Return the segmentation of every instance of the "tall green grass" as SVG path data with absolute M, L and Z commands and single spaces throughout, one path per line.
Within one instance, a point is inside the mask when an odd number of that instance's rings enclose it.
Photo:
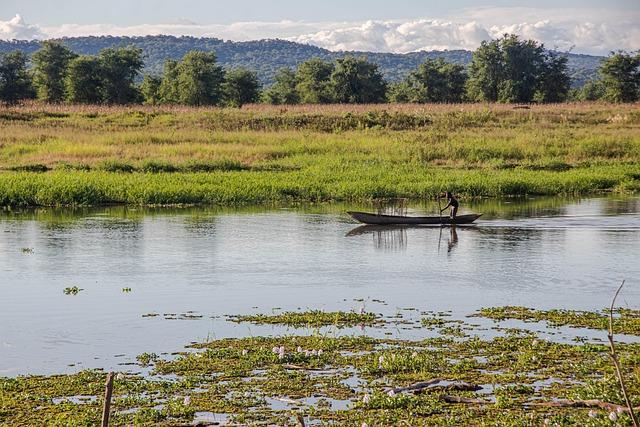
M 445 189 L 466 196 L 479 196 L 583 194 L 607 190 L 640 191 L 640 166 L 610 166 L 576 169 L 564 172 L 515 170 L 490 171 L 476 170 L 449 170 L 435 169 L 415 170 L 401 166 L 397 168 L 381 169 L 351 168 L 340 171 L 246 172 L 176 173 L 119 173 L 96 171 L 58 171 L 45 173 L 13 172 L 0 174 L 0 205 L 11 206 L 97 205 L 119 203 L 140 205 L 199 204 L 235 205 L 274 202 L 307 201 L 360 201 L 380 197 L 432 198 Z
M 638 191 L 640 175 L 640 114 L 637 107 L 601 104 L 567 105 L 516 110 L 504 105 L 394 106 L 251 107 L 243 110 L 133 107 L 48 107 L 34 106 L 0 109 L 0 204 L 10 206 L 125 203 L 130 204 L 243 204 L 287 201 L 364 200 L 379 197 L 431 197 L 445 189 L 467 196 L 582 194 L 603 191 Z

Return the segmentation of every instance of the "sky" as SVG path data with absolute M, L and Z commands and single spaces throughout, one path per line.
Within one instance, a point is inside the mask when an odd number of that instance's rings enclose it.
M 100 0 L 0 0 L 0 39 L 37 39 L 93 35 L 138 35 L 161 34 L 212 37 L 238 41 L 278 38 L 315 45 L 332 50 L 355 50 L 403 53 L 420 50 L 475 49 L 481 42 L 508 33 L 514 33 L 543 42 L 548 47 L 580 53 L 604 54 L 617 49 L 640 50 L 640 0 L 540 0 L 536 1 L 466 0 L 322 0 L 308 3 L 297 0 Z

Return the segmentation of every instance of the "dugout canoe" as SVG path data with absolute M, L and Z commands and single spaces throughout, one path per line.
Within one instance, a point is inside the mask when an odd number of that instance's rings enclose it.
M 474 214 L 458 215 L 455 220 L 454 220 L 447 216 L 412 217 L 408 216 L 381 215 L 369 213 L 348 211 L 347 213 L 354 219 L 359 222 L 366 224 L 379 225 L 403 225 L 407 224 L 420 225 L 446 225 L 471 224 L 483 214 Z

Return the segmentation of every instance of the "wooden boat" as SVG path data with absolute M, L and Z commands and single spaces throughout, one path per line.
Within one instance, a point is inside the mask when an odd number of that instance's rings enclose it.
M 382 225 L 410 224 L 419 225 L 447 225 L 470 224 L 479 218 L 482 214 L 474 214 L 458 215 L 455 220 L 447 216 L 410 217 L 408 216 L 383 215 L 361 212 L 357 212 L 349 211 L 348 214 L 355 220 L 365 224 Z

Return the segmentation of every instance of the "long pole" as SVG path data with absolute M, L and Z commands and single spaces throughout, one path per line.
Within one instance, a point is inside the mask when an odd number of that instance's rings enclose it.
M 109 423 L 110 408 L 113 389 L 113 385 L 114 379 L 115 374 L 111 371 L 107 376 L 105 387 L 105 397 L 103 409 L 102 420 L 102 427 L 108 427 Z

